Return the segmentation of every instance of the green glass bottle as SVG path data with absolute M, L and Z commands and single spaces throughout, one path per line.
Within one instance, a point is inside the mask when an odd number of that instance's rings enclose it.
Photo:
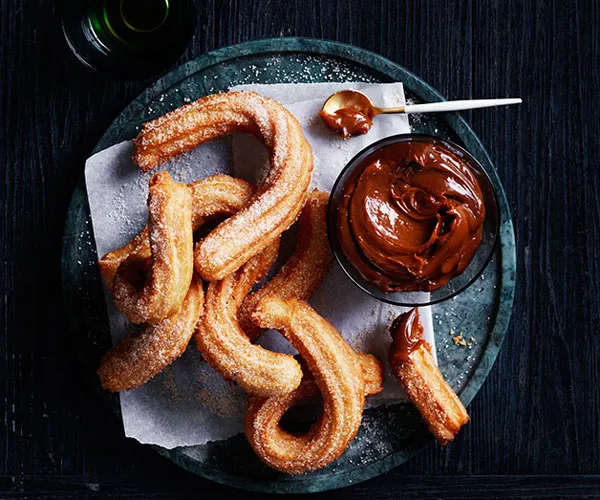
M 77 2 L 63 2 L 63 31 L 68 45 L 79 60 L 89 68 L 110 73 L 119 77 L 133 79 L 146 77 L 163 71 L 181 55 L 191 39 L 196 21 L 196 10 L 192 0 L 81 0 Z

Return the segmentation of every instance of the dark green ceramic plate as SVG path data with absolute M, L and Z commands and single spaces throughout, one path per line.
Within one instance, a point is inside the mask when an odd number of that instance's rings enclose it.
M 407 70 L 380 56 L 352 46 L 318 40 L 284 38 L 247 43 L 214 51 L 176 69 L 156 82 L 131 103 L 112 124 L 96 146 L 94 153 L 135 135 L 142 123 L 201 96 L 224 90 L 236 84 L 333 81 L 404 82 L 407 98 L 417 103 L 443 100 L 436 91 Z M 469 404 L 482 385 L 496 358 L 509 322 L 513 302 L 515 275 L 515 253 L 513 228 L 504 192 L 490 159 L 478 138 L 458 114 L 417 116 L 412 122 L 413 131 L 437 135 L 462 144 L 479 160 L 489 174 L 499 197 L 501 226 L 500 241 L 493 259 L 477 282 L 453 300 L 434 306 L 434 326 L 440 368 L 465 404 Z M 204 477 L 226 484 L 251 490 L 275 492 L 312 492 L 338 488 L 376 476 L 402 463 L 432 440 L 413 407 L 408 404 L 367 410 L 359 434 L 345 454 L 332 465 L 316 472 L 298 476 L 288 476 L 269 469 L 256 458 L 242 435 L 206 445 L 168 450 L 156 447 L 157 451 L 184 468 Z M 66 221 L 62 259 L 63 292 L 72 335 L 78 341 L 81 360 L 87 366 L 94 385 L 98 387 L 94 372 L 102 352 L 111 344 L 101 282 L 97 267 L 88 203 L 82 176 L 73 196 Z M 451 327 L 477 339 L 471 349 L 454 345 L 448 333 Z M 105 394 L 108 403 L 118 412 L 118 398 Z

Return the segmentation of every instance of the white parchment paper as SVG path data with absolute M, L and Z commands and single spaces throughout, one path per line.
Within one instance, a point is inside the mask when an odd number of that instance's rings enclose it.
M 192 341 L 185 354 L 159 375 L 140 388 L 119 394 L 125 434 L 143 443 L 160 445 L 166 448 L 196 445 L 228 438 L 242 431 L 242 420 L 245 398 L 243 391 L 226 382 L 200 358 Z M 297 117 L 312 148 L 315 158 L 314 187 L 329 191 L 337 175 L 350 158 L 367 145 L 386 136 L 411 131 L 406 115 L 379 116 L 369 134 L 345 141 L 324 127 L 316 115 L 326 97 L 337 90 L 344 88 L 356 88 L 365 92 L 380 106 L 396 106 L 405 103 L 402 83 L 384 84 L 291 84 L 242 86 L 281 101 Z M 147 220 L 146 200 L 148 180 L 155 172 L 143 175 L 131 160 L 132 144 L 126 141 L 100 152 L 88 159 L 85 169 L 86 183 L 98 256 L 123 245 L 141 229 Z M 390 323 L 403 309 L 378 302 L 360 291 L 335 263 L 321 287 L 310 301 L 314 308 L 334 324 L 357 351 L 374 353 L 385 362 L 390 341 L 387 329 Z M 263 146 L 251 137 L 240 134 L 233 138 L 233 148 L 229 137 L 204 145 L 161 166 L 160 170 L 168 170 L 177 181 L 188 182 L 217 173 L 234 174 L 255 182 L 264 174 L 267 163 Z M 130 332 L 131 328 L 112 304 L 110 297 L 106 294 L 108 313 L 113 342 L 117 342 Z M 384 392 L 370 399 L 370 405 L 390 403 L 406 397 L 397 383 L 387 372 Z M 267 332 L 259 342 L 270 349 L 293 352 L 289 345 L 277 332 Z M 425 337 L 435 347 L 430 308 L 420 308 Z M 283 246 L 283 255 L 292 244 L 292 238 L 288 238 L 288 244 Z

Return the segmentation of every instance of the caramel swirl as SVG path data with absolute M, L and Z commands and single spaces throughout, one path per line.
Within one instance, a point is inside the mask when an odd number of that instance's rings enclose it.
M 345 184 L 338 209 L 338 231 L 344 253 L 363 276 L 384 291 L 430 291 L 441 287 L 467 267 L 480 245 L 485 214 L 482 192 L 475 176 L 462 159 L 441 144 L 420 140 L 394 144 L 370 155 L 354 171 Z
M 400 363 L 409 361 L 411 353 L 416 350 L 421 343 L 426 341 L 422 340 L 423 331 L 423 327 L 420 322 L 418 308 L 414 308 L 409 311 L 398 316 L 391 325 L 390 334 L 393 340 L 389 350 L 389 361 L 393 372 L 395 373 L 396 368 Z

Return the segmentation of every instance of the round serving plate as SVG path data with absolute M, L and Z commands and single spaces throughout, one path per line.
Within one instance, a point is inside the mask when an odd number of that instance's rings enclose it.
M 95 153 L 121 141 L 133 138 L 143 123 L 197 98 L 241 84 L 262 83 L 301 83 L 354 81 L 375 82 L 403 81 L 407 99 L 416 103 L 444 100 L 441 95 L 409 71 L 378 55 L 349 45 L 313 39 L 282 38 L 247 43 L 216 50 L 177 68 L 153 84 L 123 110 L 94 148 Z M 463 145 L 482 165 L 489 175 L 499 199 L 500 237 L 493 258 L 478 281 L 452 300 L 433 306 L 434 326 L 439 367 L 465 405 L 469 404 L 482 385 L 496 358 L 508 325 L 513 302 L 516 266 L 513 225 L 503 188 L 489 157 L 476 135 L 457 113 L 411 117 L 412 132 L 436 135 Z M 366 409 L 359 433 L 343 456 L 331 465 L 315 472 L 296 476 L 282 474 L 268 468 L 255 456 L 243 435 L 204 445 L 168 450 L 154 445 L 155 450 L 187 470 L 218 482 L 245 489 L 269 492 L 305 493 L 339 488 L 377 476 L 404 462 L 433 440 L 412 405 L 403 404 Z M 91 384 L 100 391 L 95 374 L 101 355 L 111 344 L 101 279 L 96 263 L 97 259 L 83 174 L 73 194 L 66 221 L 62 257 L 63 292 L 70 333 L 77 343 L 80 360 L 89 370 Z M 450 329 L 461 333 L 471 343 L 471 347 L 454 344 Z M 102 393 L 109 404 L 119 413 L 118 396 Z

